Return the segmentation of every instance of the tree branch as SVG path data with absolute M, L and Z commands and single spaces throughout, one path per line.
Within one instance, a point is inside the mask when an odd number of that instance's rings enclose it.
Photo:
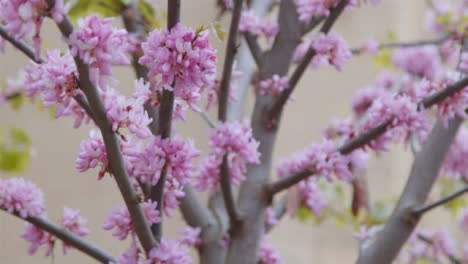
M 344 155 L 348 154 L 359 148 L 364 146 L 379 136 L 385 133 L 392 120 L 390 120 L 373 128 L 361 135 L 345 143 L 336 150 L 337 151 Z M 468 85 L 468 79 L 467 77 L 431 95 L 424 99 L 419 103 L 420 109 L 428 108 L 436 104 L 441 102 L 448 97 L 460 91 Z M 271 183 L 266 187 L 271 196 L 294 185 L 312 175 L 314 170 L 312 167 L 309 171 L 305 171 L 299 172 L 291 176 L 282 178 L 275 182 Z
M 280 94 L 278 99 L 274 103 L 269 112 L 268 122 L 273 121 L 272 123 L 276 124 L 278 119 L 281 114 L 283 108 L 299 81 L 305 71 L 309 65 L 311 60 L 316 54 L 315 49 L 311 46 L 297 67 L 294 71 L 289 81 L 289 88 L 285 90 Z M 321 33 L 327 34 L 338 18 L 344 10 L 350 0 L 341 0 L 336 7 L 331 10 L 329 17 L 325 21 L 320 30 Z
M 110 167 L 113 173 L 118 186 L 131 216 L 132 222 L 135 228 L 136 233 L 145 251 L 148 252 L 157 245 L 144 214 L 142 208 L 139 204 L 140 200 L 134 189 L 125 167 L 117 135 L 113 132 L 111 124 L 107 118 L 105 108 L 101 99 L 99 92 L 90 80 L 88 65 L 86 65 L 78 56 L 74 58 L 80 77 L 80 85 L 89 102 L 91 110 L 94 114 L 96 123 L 102 134 L 108 156 Z M 74 31 L 73 26 L 68 17 L 65 16 L 62 22 L 57 25 L 63 35 L 66 39 Z
M 244 33 L 243 35 L 246 42 L 248 46 L 252 56 L 259 70 L 260 68 L 261 70 L 262 61 L 262 57 L 263 53 L 261 48 L 256 37 L 249 33 Z
M 434 244 L 433 240 L 421 234 L 418 234 L 417 237 L 422 241 L 432 246 L 434 245 Z M 462 262 L 457 258 L 451 254 L 446 254 L 446 255 L 452 264 L 462 264 Z
M 234 59 L 238 49 L 237 44 L 238 27 L 241 15 L 243 0 L 234 0 L 234 7 L 230 27 L 226 52 L 222 76 L 220 85 L 219 96 L 219 101 L 218 116 L 219 120 L 223 122 L 226 121 L 227 115 L 227 108 L 229 93 L 229 87 L 230 85 L 233 66 Z
M 169 90 L 164 89 L 162 93 L 158 122 L 158 134 L 164 139 L 170 137 L 171 133 L 173 109 L 174 109 L 174 92 Z M 162 173 L 155 187 L 151 189 L 151 193 L 150 198 L 158 203 L 158 209 L 161 213 L 163 210 L 163 200 L 166 177 L 166 166 L 164 166 Z M 180 19 L 181 0 L 167 0 L 168 7 L 167 28 L 170 30 L 179 23 Z M 155 224 L 151 227 L 154 235 L 159 242 L 162 236 L 162 221 Z M 175 87 L 177 80 L 176 78 L 171 87 Z
M 43 63 L 43 59 L 39 57 L 40 58 L 36 58 L 35 53 L 28 45 L 21 41 L 17 40 L 8 34 L 4 28 L 0 24 L 0 36 L 2 37 L 27 56 L 28 57 L 35 62 L 39 64 Z
M 46 219 L 39 217 L 31 217 L 23 218 L 16 213 L 11 214 L 38 227 L 51 234 L 70 245 L 89 256 L 93 258 L 102 263 L 116 262 L 116 260 L 113 256 L 101 249 L 82 238 L 60 227 Z
M 233 196 L 230 179 L 229 170 L 229 166 L 227 154 L 223 156 L 223 159 L 220 171 L 221 176 L 220 183 L 222 191 L 223 197 L 228 214 L 231 221 L 231 226 L 235 226 L 235 223 L 239 222 L 241 220 L 240 217 L 239 213 L 237 212 Z
M 441 199 L 437 201 L 420 207 L 414 210 L 413 213 L 417 215 L 421 215 L 439 206 L 443 205 L 464 194 L 468 191 L 468 186 L 465 187 Z
M 378 48 L 380 49 L 391 48 L 406 48 L 422 46 L 429 45 L 438 45 L 450 39 L 450 35 L 448 35 L 437 39 L 429 40 L 423 40 L 410 42 L 402 43 L 397 42 L 391 43 L 387 43 L 379 44 Z M 352 48 L 351 50 L 353 54 L 360 54 L 364 48 L 360 47 L 362 48 Z

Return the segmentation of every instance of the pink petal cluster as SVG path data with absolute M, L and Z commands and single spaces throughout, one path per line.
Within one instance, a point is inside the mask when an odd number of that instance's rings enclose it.
M 247 11 L 243 11 L 241 15 L 239 26 L 239 31 L 243 33 L 249 33 L 253 35 L 258 37 L 263 35 L 268 40 L 275 36 L 279 31 L 279 25 L 274 20 L 266 18 L 262 18 L 258 16 L 251 10 Z
M 182 185 L 189 184 L 193 169 L 193 159 L 197 157 L 200 153 L 195 147 L 192 140 L 186 141 L 177 136 L 170 138 L 163 139 L 161 136 L 151 136 L 150 141 L 146 143 L 142 150 L 138 151 L 124 151 L 130 164 L 130 176 L 138 178 L 143 184 L 147 182 L 156 185 L 164 168 L 168 179 L 173 179 Z
M 208 87 L 208 88 L 204 94 L 205 100 L 206 100 L 206 104 L 205 109 L 209 111 L 212 107 L 217 105 L 220 86 L 221 81 L 218 79 L 216 79 L 211 87 Z M 233 70 L 231 78 L 232 79 L 231 83 L 229 87 L 229 99 L 232 101 L 237 101 L 238 99 L 235 95 L 235 91 L 237 87 L 233 84 L 234 80 L 239 78 L 242 76 L 242 72 L 234 70 Z M 236 63 L 234 61 L 234 69 Z
M 259 264 L 279 264 L 283 263 L 283 260 L 276 249 L 270 244 L 264 241 L 263 240 L 260 244 L 258 255 L 259 260 Z
M 112 25 L 113 19 L 109 18 L 99 19 L 98 15 L 94 14 L 78 21 L 78 26 L 69 37 L 68 42 L 71 46 L 71 51 L 73 56 L 79 56 L 82 61 L 90 66 L 90 75 L 92 82 L 104 90 L 107 86 L 108 81 L 112 81 L 112 71 L 111 67 L 113 64 L 124 65 L 131 63 L 126 53 L 132 49 L 132 45 L 130 44 L 126 30 L 116 28 Z
M 229 165 L 231 181 L 233 185 L 238 186 L 245 179 L 244 175 L 246 171 L 246 164 L 258 164 L 260 161 L 260 154 L 258 150 L 259 143 L 253 138 L 252 131 L 247 120 L 241 123 L 237 121 L 220 123 L 210 132 L 210 138 L 209 145 L 211 149 L 209 154 L 202 163 L 197 176 L 197 187 L 201 190 L 205 190 L 209 188 L 214 192 L 219 186 L 221 164 L 224 156 L 227 155 Z
M 442 67 L 441 60 L 437 46 L 428 45 L 418 47 L 402 48 L 394 50 L 392 57 L 392 61 L 398 68 L 411 74 L 417 76 L 431 80 L 437 80 L 440 76 L 442 71 Z
M 86 227 L 87 220 L 80 215 L 80 211 L 78 210 L 74 210 L 67 207 L 65 207 L 64 210 L 64 214 L 61 221 L 62 227 L 67 230 L 77 235 L 78 236 L 85 236 L 89 234 L 89 230 Z M 63 251 L 65 255 L 67 251 L 67 250 L 74 247 L 64 242 L 63 243 Z
M 459 210 L 458 213 L 458 220 L 460 225 L 466 233 L 467 231 L 468 233 L 468 207 L 466 207 L 464 208 Z
M 87 123 L 90 119 L 84 109 L 82 109 L 73 97 L 84 94 L 78 88 L 76 67 L 73 58 L 69 52 L 63 54 L 58 50 L 55 50 L 46 52 L 45 62 L 41 64 L 31 63 L 25 67 L 25 77 L 15 82 L 9 82 L 9 86 L 14 87 L 18 87 L 24 91 L 28 97 L 38 96 L 42 102 L 42 104 L 45 108 L 56 107 L 55 112 L 55 117 L 58 118 L 64 116 L 71 116 L 75 118 L 74 128 L 79 127 L 83 121 Z
M 460 59 L 459 70 L 464 72 L 468 72 L 468 52 L 463 52 L 461 55 Z
M 103 225 L 103 229 L 108 230 L 114 229 L 112 235 L 116 237 L 121 240 L 126 239 L 129 234 L 133 235 L 135 231 L 134 228 L 129 211 L 125 206 L 122 205 L 115 208 L 110 212 L 108 217 Z M 152 202 L 150 199 L 142 203 L 143 210 L 148 223 L 150 225 L 161 222 L 160 213 L 157 209 L 157 202 Z
M 363 48 L 363 52 L 369 53 L 369 54 L 373 55 L 377 55 L 379 51 L 379 43 L 372 39 L 369 39 L 365 44 Z
M 102 94 L 107 117 L 111 122 L 113 131 L 116 132 L 121 128 L 128 128 L 128 130 L 140 138 L 147 138 L 152 134 L 148 126 L 152 121 L 148 114 L 144 109 L 142 102 L 138 100 L 128 99 L 113 88 L 107 88 Z
M 163 213 L 169 217 L 172 217 L 172 212 L 177 209 L 178 209 L 179 200 L 183 198 L 185 196 L 185 192 L 183 190 L 183 185 L 174 178 L 171 178 L 166 180 L 164 193 L 163 198 Z
M 20 217 L 25 218 L 42 214 L 45 210 L 43 193 L 35 184 L 22 178 L 12 178 L 8 179 L 0 180 L 0 208 L 12 213 L 17 213 Z
M 302 203 L 313 212 L 316 216 L 321 217 L 322 215 L 322 209 L 328 205 L 325 194 L 321 189 L 316 178 L 309 177 L 307 180 L 301 181 L 298 185 L 300 198 Z
M 415 230 L 408 240 L 406 249 L 405 247 L 400 254 L 399 258 L 403 258 L 408 263 L 415 263 L 419 259 L 423 259 L 435 261 L 437 263 L 441 263 L 441 257 L 456 256 L 456 250 L 457 246 L 455 241 L 449 232 L 444 228 L 443 228 L 436 232 L 431 232 L 419 230 Z M 422 240 L 417 236 L 421 235 L 433 242 L 432 243 L 428 243 Z
M 191 264 L 193 263 L 189 255 L 189 248 L 179 242 L 162 238 L 160 245 L 156 248 L 154 248 L 149 252 L 147 261 L 143 261 L 143 264 L 167 264 L 171 263 L 178 264 Z
M 352 54 L 345 40 L 340 36 L 334 32 L 327 35 L 323 33 L 319 33 L 314 36 L 313 39 L 305 39 L 296 49 L 294 56 L 295 60 L 300 60 L 307 52 L 309 48 L 314 48 L 316 55 L 312 58 L 311 65 L 313 68 L 317 68 L 323 65 L 330 65 L 334 66 L 337 70 L 341 71 L 344 64 L 351 58 Z
M 468 174 L 468 164 L 465 162 L 468 157 L 468 129 L 462 125 L 458 131 L 456 136 L 448 152 L 445 157 L 440 173 L 443 175 L 448 176 L 455 179 L 460 179 Z
M 299 20 L 304 22 L 308 22 L 312 17 L 319 16 L 328 16 L 330 13 L 330 9 L 340 1 L 336 0 L 295 0 L 298 16 L 299 14 Z
M 63 21 L 63 15 L 67 13 L 70 5 L 68 4 L 65 5 L 63 0 L 56 0 L 53 7 L 49 7 L 46 0 L 0 0 L 0 24 L 4 24 L 6 32 L 18 40 L 24 39 L 28 34 L 34 30 L 33 43 L 36 54 L 36 58 L 40 56 L 41 44 L 40 29 L 45 15 L 51 15 L 56 22 L 59 23 Z
M 185 245 L 189 246 L 193 246 L 195 247 L 200 245 L 202 241 L 200 236 L 201 232 L 201 228 L 199 227 L 194 228 L 192 227 L 187 227 L 179 231 L 179 237 L 178 242 Z
M 266 79 L 259 82 L 258 86 L 257 86 L 259 94 L 263 95 L 267 95 L 270 94 L 274 96 L 277 96 L 290 87 L 287 76 L 282 77 L 276 74 L 275 74 L 270 78 Z
M 117 262 L 111 262 L 108 264 L 141 264 L 140 257 L 140 253 L 141 251 L 138 246 L 136 239 L 132 239 L 131 245 L 129 249 L 122 253 L 118 256 Z
M 90 131 L 90 139 L 84 140 L 80 143 L 80 149 L 78 157 L 75 163 L 76 169 L 80 172 L 84 172 L 99 165 L 101 166 L 101 168 L 98 175 L 98 179 L 102 179 L 104 175 L 109 169 L 109 167 L 105 145 L 101 135 L 100 131 L 94 129 Z
M 265 220 L 266 224 L 270 227 L 272 227 L 278 224 L 279 222 L 279 221 L 276 216 L 276 214 L 273 208 L 272 207 L 268 207 L 265 211 Z
M 145 55 L 140 58 L 139 63 L 146 66 L 150 69 L 149 78 L 157 77 L 156 88 L 157 92 L 164 89 L 173 90 L 175 97 L 186 101 L 193 109 L 198 110 L 196 104 L 199 100 L 201 93 L 205 87 L 209 87 L 213 85 L 216 72 L 216 50 L 213 49 L 208 38 L 208 31 L 204 30 L 196 33 L 192 30 L 178 23 L 170 31 L 166 29 L 162 30 L 157 29 L 151 32 L 146 42 L 142 43 L 142 48 Z
M 51 255 L 54 247 L 54 239 L 52 235 L 46 232 L 42 229 L 30 223 L 26 223 L 23 233 L 22 232 L 21 237 L 25 240 L 30 243 L 30 247 L 28 249 L 28 254 L 31 255 L 35 254 L 40 247 L 44 247 L 46 254 L 45 252 L 46 257 Z

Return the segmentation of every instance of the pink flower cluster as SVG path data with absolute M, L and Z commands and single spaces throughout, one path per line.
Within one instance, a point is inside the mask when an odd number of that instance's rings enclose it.
M 328 205 L 325 194 L 321 189 L 316 178 L 310 177 L 303 181 L 298 184 L 298 188 L 301 201 L 304 205 L 308 208 L 318 217 L 322 217 L 322 209 Z
M 80 215 L 80 211 L 78 210 L 74 210 L 67 207 L 65 207 L 64 210 L 64 214 L 62 219 L 61 222 L 63 228 L 79 236 L 85 236 L 89 234 L 89 230 L 86 227 L 87 220 Z M 68 243 L 63 242 L 63 251 L 65 255 L 67 251 L 67 250 L 73 247 L 67 244 Z
M 177 241 L 169 240 L 163 237 L 160 244 L 157 248 L 154 248 L 149 252 L 147 260 L 142 262 L 142 264 L 166 264 L 170 263 L 185 264 L 191 264 L 193 263 L 189 255 L 189 248 Z
M 153 121 L 149 117 L 143 106 L 143 102 L 136 100 L 126 98 L 116 90 L 111 88 L 109 88 L 101 93 L 103 99 L 107 117 L 111 122 L 113 131 L 116 132 L 121 128 L 128 128 L 128 130 L 140 138 L 144 139 L 152 135 L 148 125 Z
M 460 61 L 459 70 L 465 72 L 465 73 L 468 72 L 468 52 L 464 52 L 461 54 Z
M 258 251 L 259 264 L 279 264 L 283 263 L 283 261 L 277 250 L 270 244 L 264 241 L 263 240 L 260 244 L 259 253 Z
M 268 207 L 265 211 L 265 220 L 266 224 L 270 227 L 272 227 L 278 224 L 279 222 L 279 221 L 276 216 L 275 211 L 272 207 Z
M 315 51 L 316 55 L 312 58 L 311 65 L 313 68 L 317 68 L 323 65 L 330 65 L 334 66 L 337 70 L 341 71 L 344 64 L 351 58 L 352 54 L 345 40 L 340 36 L 333 32 L 327 35 L 323 33 L 319 33 L 314 35 L 312 39 L 307 39 L 297 46 L 294 56 L 295 60 L 300 60 L 307 52 L 312 47 Z
M 78 157 L 75 163 L 76 169 L 80 172 L 84 172 L 91 168 L 95 168 L 96 166 L 100 164 L 101 168 L 98 175 L 98 179 L 102 179 L 105 173 L 109 170 L 109 166 L 108 162 L 106 149 L 100 131 L 94 129 L 90 131 L 90 139 L 84 140 L 80 143 L 80 149 Z
M 468 129 L 462 125 L 458 131 L 456 136 L 448 152 L 445 157 L 440 173 L 441 174 L 455 179 L 459 179 L 465 177 L 468 173 L 468 164 L 465 162 L 468 157 Z
M 45 210 L 43 193 L 35 184 L 22 178 L 12 178 L 8 179 L 0 180 L 0 208 L 12 213 L 17 213 L 20 217 L 25 218 L 42 214 Z
M 84 94 L 77 87 L 76 67 L 71 55 L 68 51 L 62 55 L 59 50 L 53 50 L 46 53 L 45 62 L 41 64 L 31 63 L 25 67 L 25 74 L 23 78 L 15 82 L 9 82 L 10 89 L 17 89 L 25 91 L 25 94 L 30 97 L 38 96 L 42 102 L 42 105 L 47 108 L 56 107 L 55 112 L 55 117 L 58 118 L 64 116 L 71 116 L 75 118 L 74 127 L 79 127 L 83 121 L 87 123 L 90 119 L 84 109 L 77 103 L 73 97 Z
M 336 0 L 295 0 L 297 11 L 299 15 L 299 20 L 304 22 L 308 22 L 312 17 L 321 16 L 328 16 L 330 13 L 330 9 L 340 1 Z
M 191 246 L 195 246 L 195 247 L 200 245 L 202 241 L 200 236 L 201 232 L 201 228 L 199 227 L 193 228 L 195 227 L 187 227 L 185 228 L 179 232 L 179 236 L 178 242 L 184 245 Z
M 79 56 L 82 61 L 90 66 L 90 77 L 94 84 L 99 86 L 104 91 L 107 86 L 109 81 L 113 82 L 111 66 L 114 64 L 123 65 L 129 64 L 130 61 L 126 53 L 133 49 L 128 37 L 126 30 L 114 28 L 112 24 L 113 19 L 109 18 L 99 19 L 98 15 L 94 14 L 86 18 L 78 20 L 78 26 L 69 37 L 68 42 L 71 46 L 71 51 L 73 56 Z
M 458 220 L 461 227 L 465 232 L 468 232 L 468 207 L 467 207 L 460 209 L 458 212 Z
M 35 50 L 35 54 L 37 58 L 40 57 L 41 45 L 40 29 L 45 15 L 51 15 L 56 22 L 59 23 L 63 21 L 63 15 L 67 13 L 70 5 L 68 4 L 65 5 L 63 0 L 56 0 L 53 7 L 49 7 L 46 0 L 0 0 L 0 24 L 4 24 L 8 34 L 19 40 L 23 39 L 34 29 L 33 43 Z
M 145 144 L 144 148 L 142 150 L 138 151 L 129 150 L 124 153 L 128 158 L 127 158 L 130 164 L 129 168 L 131 176 L 137 178 L 144 183 L 151 183 L 153 186 L 156 185 L 164 168 L 168 179 L 173 179 L 182 185 L 189 184 L 193 169 L 193 159 L 197 157 L 200 153 L 195 147 L 193 141 L 184 142 L 184 140 L 177 136 L 170 138 L 163 139 L 159 136 L 152 136 L 149 142 Z
M 129 234 L 133 236 L 135 231 L 130 214 L 127 208 L 123 205 L 115 208 L 110 212 L 108 217 L 103 225 L 103 229 L 108 230 L 114 229 L 112 235 L 116 237 L 121 240 L 126 239 Z M 142 203 L 143 210 L 149 225 L 161 222 L 160 213 L 157 209 L 157 202 L 152 202 L 150 199 Z
M 41 246 L 45 248 L 46 254 L 45 252 L 46 257 L 51 255 L 54 247 L 55 241 L 54 237 L 49 233 L 38 227 L 30 223 L 26 223 L 25 228 L 21 236 L 26 241 L 30 242 L 30 246 L 28 250 L 29 255 L 33 255 Z M 79 236 L 85 236 L 89 234 L 89 231 L 86 227 L 87 220 L 81 217 L 79 210 L 73 210 L 69 208 L 65 207 L 64 210 L 64 214 L 61 221 L 61 226 L 66 230 Z M 63 243 L 63 254 L 67 254 L 67 250 L 74 248 L 72 246 L 64 242 Z
M 416 76 L 430 80 L 438 80 L 441 74 L 442 68 L 441 60 L 437 46 L 427 45 L 427 46 L 404 48 L 397 49 L 393 52 L 392 59 L 393 63 L 400 69 L 409 73 Z
M 266 79 L 259 82 L 258 86 L 257 86 L 259 94 L 263 95 L 267 95 L 270 94 L 274 96 L 279 96 L 282 92 L 290 87 L 287 76 L 282 77 L 276 74 L 275 74 L 270 78 Z
M 243 11 L 241 15 L 239 26 L 239 31 L 243 33 L 249 33 L 253 35 L 258 37 L 262 35 L 268 40 L 275 36 L 279 32 L 279 28 L 278 24 L 274 20 L 266 18 L 262 18 L 258 16 L 251 10 L 247 11 Z
M 415 263 L 419 259 L 424 259 L 433 261 L 437 263 L 442 263 L 442 257 L 456 256 L 456 249 L 457 247 L 456 242 L 451 235 L 447 230 L 443 228 L 436 232 L 431 232 L 420 230 L 415 230 L 408 240 L 407 247 L 402 250 L 398 258 L 405 261 L 405 263 Z M 424 238 L 428 239 L 433 243 L 428 243 L 421 240 L 419 236 L 423 236 Z
M 201 190 L 205 190 L 209 188 L 214 192 L 219 187 L 220 173 L 220 169 L 224 156 L 227 155 L 231 180 L 234 186 L 239 186 L 241 182 L 245 179 L 244 175 L 246 171 L 246 164 L 258 164 L 260 161 L 260 154 L 258 150 L 259 143 L 252 137 L 252 130 L 249 125 L 247 120 L 241 123 L 237 121 L 220 123 L 210 132 L 210 139 L 209 144 L 211 151 L 202 163 L 197 176 L 197 188 Z
M 141 251 L 138 246 L 137 242 L 135 238 L 133 238 L 129 249 L 119 255 L 116 263 L 114 262 L 110 262 L 109 264 L 140 264 L 140 253 Z
M 198 110 L 196 104 L 199 100 L 201 93 L 205 87 L 212 87 L 216 72 L 216 50 L 213 49 L 208 38 L 208 31 L 204 30 L 196 33 L 182 25 L 178 24 L 170 30 L 154 30 L 149 36 L 146 42 L 142 43 L 142 48 L 145 55 L 140 58 L 139 63 L 150 68 L 149 77 L 157 77 L 156 90 L 161 91 L 165 89 L 173 91 L 175 96 L 187 102 L 193 109 Z

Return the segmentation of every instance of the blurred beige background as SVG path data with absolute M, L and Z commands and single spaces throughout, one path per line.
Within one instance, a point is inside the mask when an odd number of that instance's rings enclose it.
M 62 214 L 63 206 L 78 208 L 89 221 L 88 225 L 91 231 L 88 239 L 116 255 L 128 247 L 129 241 L 116 241 L 109 232 L 101 230 L 101 226 L 108 213 L 109 209 L 122 202 L 115 184 L 111 178 L 107 177 L 97 182 L 97 171 L 80 174 L 73 168 L 80 141 L 88 136 L 89 126 L 84 126 L 77 130 L 72 129 L 72 121 L 68 119 L 52 120 L 47 113 L 38 111 L 36 107 L 27 104 L 18 112 L 14 112 L 7 106 L 2 107 L 0 113 L 0 127 L 7 128 L 12 126 L 24 128 L 31 136 L 35 152 L 28 171 L 23 175 L 40 186 L 46 195 L 47 211 L 50 219 L 57 221 Z M 351 59 L 340 73 L 331 68 L 307 72 L 296 92 L 297 101 L 288 106 L 282 123 L 275 155 L 277 159 L 303 147 L 312 141 L 320 139 L 320 132 L 333 116 L 344 117 L 350 113 L 350 99 L 353 92 L 370 82 L 378 71 L 370 61 L 370 57 L 363 56 Z M 357 243 L 352 237 L 353 231 L 348 227 L 337 227 L 333 222 L 318 226 L 311 223 L 301 223 L 296 220 L 283 219 L 282 223 L 268 236 L 268 240 L 278 248 L 287 263 L 353 263 L 357 255 Z M 389 29 L 395 31 L 400 40 L 422 39 L 425 35 L 424 24 L 424 0 L 383 0 L 381 5 L 375 7 L 370 5 L 348 12 L 338 21 L 336 30 L 344 36 L 352 46 L 360 45 L 370 37 L 383 41 Z M 90 258 L 76 251 L 71 251 L 66 257 L 62 256 L 60 247 L 56 247 L 55 262 L 43 257 L 42 251 L 31 257 L 26 254 L 28 244 L 19 237 L 24 224 L 16 218 L 0 212 L 0 263 L 10 264 L 35 263 L 94 263 Z M 399 193 L 407 176 L 412 157 L 399 146 L 393 151 L 372 159 L 368 175 L 373 199 L 393 197 Z M 195 28 L 203 24 L 208 26 L 216 14 L 213 0 L 184 0 L 182 12 L 182 22 Z M 191 114 L 186 123 L 177 125 L 178 133 L 195 139 L 199 148 L 206 150 L 207 126 L 199 116 Z M 0 78 L 15 77 L 17 72 L 26 62 L 25 57 L 8 46 L 6 54 L 0 55 Z M 123 68 L 115 68 L 117 75 L 121 82 L 119 89 L 128 95 L 133 88 L 133 71 Z M 64 47 L 59 38 L 55 27 L 48 22 L 41 32 L 48 47 Z M 164 227 L 166 236 L 174 237 L 178 227 L 183 226 L 177 214 L 172 221 L 166 221 Z M 447 217 L 436 212 L 437 221 L 448 221 Z M 223 43 L 215 42 L 221 56 L 224 49 Z M 252 101 L 250 97 L 249 108 L 244 112 L 249 114 Z M 12 176 L 0 173 L 1 179 Z M 226 18 L 223 24 L 227 27 Z

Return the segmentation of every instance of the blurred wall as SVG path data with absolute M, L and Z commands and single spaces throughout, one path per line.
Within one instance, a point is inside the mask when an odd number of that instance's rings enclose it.
M 113 179 L 106 177 L 100 181 L 96 180 L 96 170 L 81 174 L 73 168 L 80 141 L 88 136 L 89 126 L 84 126 L 77 130 L 72 129 L 72 121 L 68 119 L 52 120 L 47 113 L 38 111 L 36 107 L 27 104 L 17 113 L 3 106 L 0 113 L 0 127 L 5 128 L 13 126 L 23 128 L 29 132 L 34 146 L 34 155 L 29 169 L 24 176 L 39 185 L 46 195 L 47 212 L 50 219 L 56 221 L 61 218 L 63 205 L 80 209 L 83 216 L 88 218 L 91 232 L 88 239 L 116 255 L 128 247 L 128 242 L 115 241 L 110 232 L 101 230 L 101 226 L 111 207 L 123 203 Z M 350 114 L 350 98 L 355 91 L 373 80 L 378 71 L 367 56 L 354 58 L 346 64 L 342 73 L 330 68 L 307 72 L 294 93 L 298 100 L 286 107 L 275 155 L 277 159 L 320 139 L 320 132 L 329 122 L 332 117 L 343 117 Z M 301 223 L 293 219 L 284 219 L 268 238 L 280 251 L 287 263 L 338 263 L 353 263 L 357 255 L 357 243 L 352 237 L 352 230 L 348 227 L 339 227 L 332 223 L 317 226 L 312 223 Z M 424 0 L 383 0 L 381 5 L 374 7 L 370 5 L 346 13 L 337 24 L 336 30 L 345 37 L 353 47 L 362 44 L 370 37 L 383 41 L 388 31 L 393 30 L 401 40 L 421 39 L 424 35 Z M 398 195 L 409 172 L 412 156 L 399 146 L 391 152 L 373 158 L 368 174 L 372 199 L 387 198 Z M 52 263 L 50 259 L 45 259 L 40 253 L 33 256 L 26 256 L 28 244 L 19 237 L 24 224 L 16 218 L 0 212 L 0 263 Z M 187 1 L 183 1 L 182 22 L 195 28 L 201 25 L 209 25 L 216 14 L 212 0 Z M 187 123 L 176 125 L 180 134 L 194 138 L 199 148 L 206 150 L 207 126 L 198 115 L 190 114 Z M 8 46 L 6 54 L 0 55 L 0 78 L 14 77 L 19 69 L 27 62 L 24 56 Z M 121 82 L 119 89 L 128 95 L 133 88 L 133 71 L 118 66 L 114 71 Z M 61 247 L 56 247 L 55 263 L 92 263 L 88 257 L 76 251 L 72 251 L 64 258 L 61 253 Z M 46 46 L 66 48 L 61 42 L 55 26 L 48 22 L 42 32 Z M 174 220 L 164 222 L 165 235 L 175 237 L 177 228 L 182 226 L 180 215 L 175 215 Z M 224 50 L 224 43 L 215 42 L 219 49 L 220 59 Z M 251 92 L 246 113 L 251 114 L 252 96 Z M 223 21 L 226 29 L 228 25 L 226 17 Z M 1 179 L 11 175 L 0 174 Z

